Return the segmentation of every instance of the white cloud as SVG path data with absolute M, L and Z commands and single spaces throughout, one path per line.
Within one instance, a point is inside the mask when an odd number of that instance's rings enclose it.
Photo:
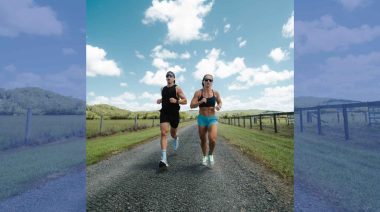
M 135 54 L 137 58 L 141 59 L 145 59 L 145 56 L 140 53 L 139 51 L 135 51 Z
M 186 52 L 181 54 L 180 57 L 182 59 L 190 59 L 191 58 L 191 54 L 190 53 L 186 51 Z
M 380 26 L 376 26 L 372 27 L 367 25 L 363 25 L 359 27 L 355 28 L 350 28 L 343 26 L 339 25 L 335 22 L 331 16 L 326 15 L 317 20 L 309 22 L 305 21 L 297 21 L 297 33 L 296 37 L 297 43 L 296 53 L 299 55 L 310 53 L 323 52 L 329 52 L 334 51 L 338 49 L 348 49 L 351 45 L 360 44 L 372 41 L 380 36 Z
M 253 86 L 262 85 L 276 84 L 277 82 L 286 80 L 291 79 L 294 77 L 294 71 L 285 70 L 281 71 L 282 72 L 272 70 L 266 65 L 262 65 L 261 67 L 255 68 L 246 68 L 245 66 L 243 70 L 239 72 L 239 75 L 233 83 L 228 86 L 229 91 L 230 90 L 243 90 L 248 89 Z
M 368 5 L 369 5 L 370 1 L 366 0 L 336 0 L 344 6 L 344 8 L 348 9 L 349 10 L 353 10 L 360 7 L 364 7 Z
M 282 50 L 279 46 L 278 48 L 272 49 L 268 56 L 273 59 L 276 63 L 289 59 L 289 51 L 285 50 Z
M 157 94 L 151 94 L 147 92 L 144 92 L 142 96 L 138 98 L 136 96 L 134 93 L 126 92 L 118 96 L 109 97 L 105 96 L 96 96 L 91 100 L 87 101 L 89 105 L 100 104 L 106 104 L 111 105 L 116 107 L 133 111 L 147 111 L 158 110 L 162 107 L 158 104 L 156 104 L 156 100 Z M 144 99 L 148 99 L 148 101 L 144 101 Z
M 143 21 L 144 24 L 154 23 L 155 21 L 166 23 L 168 28 L 167 41 L 172 42 L 186 43 L 193 40 L 205 40 L 209 38 L 209 35 L 202 33 L 201 30 L 203 27 L 204 22 L 203 18 L 210 12 L 213 5 L 213 1 L 209 2 L 206 0 L 193 0 L 171 1 L 166 1 L 152 0 L 152 6 L 145 11 L 145 15 Z
M 246 44 L 248 42 L 241 37 L 238 37 L 237 40 L 238 43 L 240 48 L 244 47 Z
M 151 71 L 147 71 L 144 76 L 140 81 L 140 83 L 143 83 L 149 85 L 154 85 L 163 86 L 167 84 L 166 82 L 166 78 L 165 77 L 167 72 L 170 71 L 174 72 L 176 75 L 176 79 L 180 77 L 176 74 L 178 73 L 185 72 L 186 70 L 187 69 L 180 67 L 182 66 L 174 65 L 174 66 L 160 67 L 155 73 Z
M 63 55 L 72 55 L 76 54 L 76 51 L 72 48 L 63 48 L 62 51 Z
M 95 92 L 90 92 L 89 91 L 88 96 L 93 97 L 96 95 Z
M 377 101 L 379 98 L 379 85 L 380 73 L 379 69 L 380 65 L 380 52 L 370 52 L 372 53 L 357 55 L 348 55 L 340 57 L 329 57 L 323 64 L 313 68 L 318 74 L 311 77 L 306 77 L 299 76 L 297 83 L 297 92 L 301 93 L 301 95 L 309 95 L 310 93 L 318 96 L 327 96 L 336 98 L 357 100 L 366 101 Z
M 105 50 L 101 48 L 92 46 L 87 44 L 86 47 L 86 64 L 87 66 L 86 75 L 90 77 L 101 76 L 101 75 L 106 76 L 120 76 L 122 71 L 113 60 L 107 59 L 106 56 L 107 54 Z
M 230 31 L 231 25 L 230 24 L 226 24 L 224 27 L 224 33 L 226 33 Z
M 164 48 L 160 45 L 157 45 L 152 51 L 152 52 L 151 56 L 155 58 L 168 59 L 175 59 L 179 56 L 178 55 L 176 52 L 170 51 Z
M 282 35 L 287 38 L 295 37 L 294 36 L 294 11 L 293 11 L 291 16 L 288 20 L 286 24 L 283 25 L 282 31 Z
M 169 68 L 169 63 L 160 58 L 154 58 L 152 64 L 155 67 L 159 69 L 165 69 Z
M 271 87 L 265 88 L 260 97 L 249 97 L 243 100 L 242 100 L 240 96 L 232 96 L 222 97 L 223 105 L 223 110 L 255 109 L 270 110 L 283 111 L 289 112 L 293 111 L 294 99 L 294 85 L 289 85 L 287 86 L 283 86 Z
M 123 87 L 127 87 L 129 85 L 125 82 L 123 82 L 119 84 L 121 85 L 119 86 Z
M 5 72 L 6 71 L 11 72 L 15 72 L 16 70 L 16 66 L 14 64 L 10 64 L 4 67 Z
M 157 101 L 156 100 L 161 98 L 161 94 L 159 93 L 150 93 L 145 91 L 139 98 L 140 99 L 147 99 L 153 102 Z
M 239 57 L 235 58 L 233 61 L 229 62 L 225 62 L 219 59 L 219 57 L 222 53 L 220 49 L 216 49 L 214 48 L 210 51 L 204 51 L 208 53 L 208 54 L 205 58 L 198 62 L 196 66 L 196 70 L 193 74 L 193 76 L 197 79 L 202 79 L 205 74 L 210 74 L 223 79 L 231 76 L 237 73 L 245 68 L 244 59 Z
M 0 12 L 1 16 L 0 21 L 0 36 L 12 37 L 16 37 L 20 34 L 26 34 L 47 36 L 52 35 L 58 35 L 62 34 L 63 28 L 63 24 L 57 19 L 57 15 L 50 7 L 46 6 L 40 6 L 36 4 L 33 0 L 24 0 L 10 1 L 0 0 Z
M 290 50 L 291 49 L 294 49 L 294 41 L 292 41 L 289 45 Z

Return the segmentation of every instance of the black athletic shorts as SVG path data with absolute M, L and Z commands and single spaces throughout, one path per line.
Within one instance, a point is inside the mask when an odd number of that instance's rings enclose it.
M 166 113 L 161 111 L 160 114 L 160 123 L 162 123 L 169 122 L 171 127 L 173 128 L 177 128 L 179 124 L 179 112 L 170 113 Z

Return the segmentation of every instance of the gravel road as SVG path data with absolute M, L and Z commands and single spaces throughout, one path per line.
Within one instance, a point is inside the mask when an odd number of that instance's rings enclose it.
M 143 144 L 133 149 L 111 157 L 94 165 L 87 167 L 87 211 L 94 211 L 293 211 L 293 186 L 287 183 L 276 175 L 242 153 L 236 148 L 229 145 L 225 139 L 218 137 L 216 149 L 214 154 L 215 164 L 213 168 L 206 167 L 201 165 L 201 152 L 196 124 L 179 130 L 180 144 L 178 151 L 173 152 L 171 139 L 169 140 L 168 157 L 169 166 L 168 171 L 158 172 L 158 164 L 160 156 L 160 148 L 159 139 Z

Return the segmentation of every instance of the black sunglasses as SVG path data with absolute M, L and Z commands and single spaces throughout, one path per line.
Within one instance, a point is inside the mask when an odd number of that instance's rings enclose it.
M 213 82 L 213 79 L 204 79 L 204 81 L 208 82 L 206 81 L 210 82 Z
M 166 78 L 170 78 L 168 77 L 174 78 L 174 76 L 169 74 L 170 75 L 166 75 Z

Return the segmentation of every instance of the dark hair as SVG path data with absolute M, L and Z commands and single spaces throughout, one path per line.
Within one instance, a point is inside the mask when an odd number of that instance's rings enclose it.
M 204 82 L 203 81 L 205 80 L 206 76 L 210 76 L 213 78 L 214 77 L 210 74 L 206 74 L 206 75 L 205 74 L 202 80 L 202 87 L 204 87 Z

